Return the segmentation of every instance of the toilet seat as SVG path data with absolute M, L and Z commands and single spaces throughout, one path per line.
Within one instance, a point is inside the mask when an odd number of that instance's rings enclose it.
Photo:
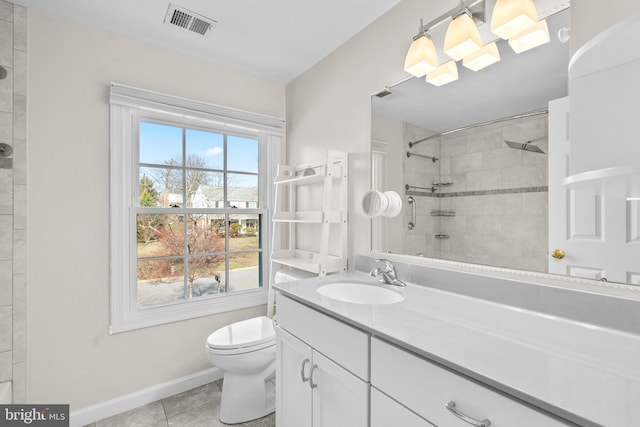
M 269 318 L 265 316 L 260 316 L 255 318 L 239 321 L 223 327 L 212 333 L 207 339 L 207 347 L 210 352 L 220 354 L 230 355 L 251 352 L 270 347 L 275 345 L 275 331 L 273 327 L 273 321 Z

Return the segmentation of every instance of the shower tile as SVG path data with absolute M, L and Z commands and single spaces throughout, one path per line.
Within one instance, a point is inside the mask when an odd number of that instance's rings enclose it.
M 25 272 L 20 274 L 13 274 L 13 313 L 14 317 L 22 317 L 26 316 L 26 276 Z
M 12 262 L 7 260 L 5 261 L 0 261 L 0 306 L 6 306 L 11 305 L 13 301 L 12 278 Z
M 13 365 L 13 397 L 14 403 L 18 404 L 22 404 L 26 403 L 26 363 L 22 362 Z
M 13 373 L 12 352 L 10 351 L 0 352 L 0 382 L 7 381 L 11 381 Z
M 14 227 L 14 229 L 26 229 L 27 196 L 27 190 L 26 185 L 16 185 L 12 188 L 14 189 L 13 198 Z
M 464 154 L 466 151 L 466 136 L 462 135 L 455 136 L 448 136 L 442 137 L 442 141 L 440 149 L 440 153 L 441 157 L 450 157 Z
M 483 155 L 480 151 L 476 153 L 472 153 L 455 156 L 451 158 L 451 174 L 465 173 L 469 172 L 482 170 L 483 164 Z
M 19 363 L 26 362 L 26 317 L 13 318 L 13 364 Z
M 0 142 L 5 143 L 11 144 L 13 137 L 13 127 L 12 125 L 13 117 L 12 113 L 8 112 L 0 112 Z
M 25 140 L 15 139 L 13 141 L 13 178 L 14 184 L 27 184 L 27 171 L 26 142 Z
M 547 185 L 547 170 L 546 166 L 541 167 L 540 165 L 533 165 L 529 166 L 526 166 L 507 168 L 502 169 L 502 186 L 505 188 L 511 188 L 532 187 L 543 186 Z
M 26 273 L 26 230 L 24 229 L 17 229 L 12 233 L 14 234 L 13 253 L 13 262 L 14 274 L 19 273 Z
M 14 19 L 13 17 L 14 27 L 13 36 L 14 40 L 13 47 L 16 49 L 26 51 L 27 49 L 27 10 L 24 6 L 14 5 Z
M 11 169 L 0 169 L 0 214 L 13 214 L 13 174 Z
M 484 215 L 503 216 L 518 216 L 523 214 L 523 202 L 522 193 L 515 193 L 513 194 L 502 194 L 482 196 L 483 198 L 484 206 L 482 211 Z
M 14 139 L 26 140 L 26 96 L 17 95 L 13 97 L 13 108 L 14 116 L 13 120 L 14 134 Z
M 470 153 L 480 151 L 494 150 L 502 147 L 501 130 L 499 129 L 493 129 L 489 130 L 486 130 L 475 133 L 467 138 L 466 147 L 466 152 Z
M 7 73 L 6 77 L 0 81 L 0 112 L 6 112 L 11 113 L 13 110 L 13 71 L 12 67 L 8 66 L 4 66 Z M 2 37 L 2 34 L 0 34 L 0 41 Z M 0 21 L 0 27 L 2 22 Z
M 13 4 L 5 1 L 0 1 L 0 20 L 10 21 L 9 22 L 13 21 Z
M 471 172 L 467 173 L 466 178 L 467 183 L 466 188 L 467 191 L 480 190 L 491 190 L 501 188 L 502 182 L 502 173 L 499 171 L 480 171 L 478 172 Z
M 13 240 L 10 238 L 4 238 L 0 240 L 0 260 L 9 260 L 12 258 L 13 248 Z M 0 215 L 0 236 L 13 236 L 13 223 L 11 215 Z
M 11 22 L 3 20 L 0 20 L 0 65 L 5 67 L 12 66 L 13 62 L 13 28 L 14 24 Z
M 14 70 L 13 79 L 14 84 L 13 86 L 14 94 L 27 96 L 27 53 L 22 50 L 14 50 L 14 55 L 13 72 Z
M 522 150 L 516 150 L 506 147 L 508 148 L 501 148 L 484 152 L 483 163 L 483 170 L 498 170 L 506 168 L 513 168 L 522 165 Z
M 12 336 L 13 330 L 12 307 L 10 306 L 2 306 L 0 309 L 0 352 L 6 352 L 12 350 Z

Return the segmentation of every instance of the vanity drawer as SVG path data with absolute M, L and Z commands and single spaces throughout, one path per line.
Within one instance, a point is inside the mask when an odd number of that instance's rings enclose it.
M 371 344 L 371 384 L 429 421 L 440 426 L 461 427 L 470 425 L 450 412 L 445 406 L 449 402 L 455 402 L 455 409 L 479 421 L 489 419 L 491 427 L 551 427 L 568 425 L 557 420 L 439 366 L 378 339 L 374 338 Z
M 370 335 L 320 312 L 297 302 L 277 292 L 276 296 L 277 304 L 277 312 L 276 321 L 279 326 L 306 343 L 365 381 L 369 381 L 369 347 Z
M 371 417 L 370 427 L 387 427 L 391 426 L 412 427 L 433 427 L 433 425 L 382 393 L 375 388 L 371 388 Z

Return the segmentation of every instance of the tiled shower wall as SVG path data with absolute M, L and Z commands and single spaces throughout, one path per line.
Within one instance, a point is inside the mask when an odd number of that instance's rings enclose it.
M 27 14 L 25 8 L 0 0 L 0 65 L 7 73 L 1 72 L 0 76 L 5 75 L 0 81 L 0 143 L 10 146 L 12 154 L 0 158 L 0 403 L 22 403 L 26 401 L 25 379 L 26 345 L 26 225 L 27 191 L 26 150 L 27 52 Z
M 405 180 L 411 185 L 431 187 L 434 181 L 451 181 L 451 185 L 438 188 L 435 192 L 418 190 L 407 192 L 418 201 L 417 227 L 412 231 L 405 230 L 408 254 L 424 252 L 426 256 L 438 256 L 444 259 L 536 271 L 547 271 L 547 195 L 547 155 L 509 148 L 504 140 L 522 143 L 543 137 L 534 143 L 547 153 L 547 114 L 530 117 L 510 120 L 470 129 L 440 137 L 439 148 L 425 147 L 421 149 L 435 153 L 439 151 L 438 161 L 433 165 L 424 159 L 422 163 L 423 176 L 415 175 L 413 163 L 419 160 L 405 159 Z M 453 216 L 431 216 L 431 210 L 456 212 Z M 405 219 L 410 213 L 410 207 L 405 205 Z M 449 238 L 437 239 L 436 235 L 445 235 Z

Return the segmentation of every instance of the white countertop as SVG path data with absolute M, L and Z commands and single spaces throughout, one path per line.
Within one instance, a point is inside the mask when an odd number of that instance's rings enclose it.
M 418 285 L 408 284 L 405 288 L 379 284 L 366 274 L 357 271 L 339 275 L 308 279 L 275 285 L 275 289 L 290 297 L 439 363 L 443 364 L 471 377 L 581 425 L 631 426 L 640 424 L 640 336 L 624 332 L 544 314 Z M 367 305 L 342 302 L 322 296 L 316 290 L 320 285 L 345 279 L 369 283 L 375 286 L 384 286 L 402 294 L 405 300 L 394 304 Z

